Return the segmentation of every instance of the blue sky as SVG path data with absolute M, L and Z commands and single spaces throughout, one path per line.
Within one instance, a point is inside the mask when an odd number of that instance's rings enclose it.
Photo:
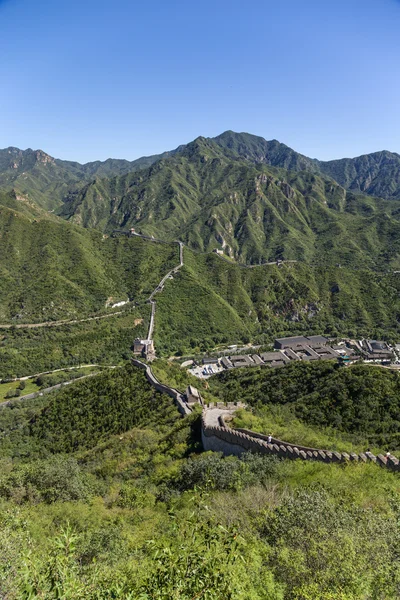
M 83 162 L 110 157 L 131 159 L 171 149 L 200 135 L 214 136 L 228 129 L 253 133 L 269 139 L 276 138 L 308 156 L 326 159 L 357 155 L 383 149 L 400 152 L 400 0 L 394 0 L 189 0 L 156 0 L 146 3 L 135 0 L 68 0 L 0 0 L 0 147 L 14 146 L 40 148 L 54 156 Z

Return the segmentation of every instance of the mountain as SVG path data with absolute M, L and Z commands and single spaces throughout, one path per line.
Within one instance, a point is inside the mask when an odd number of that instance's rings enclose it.
M 386 151 L 369 154 L 358 157 L 327 161 L 321 161 L 309 158 L 296 152 L 287 146 L 275 140 L 267 141 L 263 138 L 246 133 L 237 133 L 228 131 L 212 139 L 220 146 L 228 149 L 238 157 L 257 163 L 261 163 L 296 171 L 306 170 L 311 172 L 329 176 L 345 188 L 356 193 L 361 193 L 388 199 L 400 199 L 400 155 Z
M 276 140 L 268 141 L 261 137 L 246 133 L 238 133 L 231 131 L 227 131 L 211 140 L 221 147 L 230 151 L 237 157 L 256 163 L 263 163 L 268 165 L 295 171 L 307 170 L 313 172 L 318 172 L 318 161 L 307 157 L 293 150 L 284 144 Z
M 145 167 L 160 159 L 170 155 L 179 150 L 142 158 L 132 161 L 113 159 L 91 162 L 84 164 L 56 159 L 41 150 L 23 150 L 13 147 L 0 150 L 0 188 L 6 190 L 15 189 L 17 193 L 27 197 L 45 209 L 53 210 L 62 204 L 64 196 L 69 192 L 78 188 L 82 184 L 86 183 L 97 177 L 107 177 L 131 172 Z
M 97 184 L 99 179 L 119 177 L 148 168 L 160 161 L 182 154 L 190 153 L 193 143 L 160 154 L 141 158 L 133 161 L 110 159 L 82 164 L 75 162 L 56 159 L 41 150 L 22 150 L 12 147 L 0 150 L 0 189 L 8 191 L 14 189 L 17 194 L 25 196 L 47 210 L 61 210 L 61 214 L 66 214 L 61 207 L 64 201 L 85 192 L 88 186 Z M 246 133 L 236 133 L 232 131 L 227 131 L 214 138 L 198 138 L 221 150 L 224 156 L 233 160 L 240 160 L 253 165 L 263 164 L 291 171 L 304 171 L 330 177 L 349 191 L 390 199 L 400 199 L 400 155 L 385 151 L 374 153 L 351 159 L 324 161 L 308 158 L 276 140 L 268 141 L 263 138 Z
M 60 204 L 65 193 L 79 183 L 80 179 L 67 169 L 57 163 L 55 159 L 39 149 L 35 151 L 30 149 L 24 151 L 12 147 L 0 151 L 0 188 L 8 191 L 14 189 L 17 194 L 24 196 L 46 210 L 53 210 Z
M 387 199 L 400 199 L 400 155 L 386 151 L 382 151 L 350 159 L 344 159 L 325 162 L 319 162 L 319 167 L 320 171 L 331 177 L 346 188 L 352 191 L 381 197 Z
M 0 321 L 25 322 L 72 319 L 105 309 L 107 303 L 130 299 L 136 301 L 145 300 L 168 269 L 178 263 L 177 245 L 148 244 L 139 239 L 118 238 L 112 239 L 97 232 L 83 229 L 51 216 L 35 219 L 12 208 L 0 204 Z
M 276 337 L 297 334 L 323 333 L 333 337 L 361 337 L 398 339 L 400 328 L 400 280 L 398 274 L 377 273 L 367 269 L 352 269 L 333 265 L 315 266 L 300 262 L 259 266 L 255 268 L 245 268 L 222 259 L 216 254 L 201 254 L 185 249 L 184 266 L 174 278 L 166 282 L 164 292 L 157 297 L 155 337 L 156 347 L 163 355 L 168 356 L 177 351 L 183 356 L 197 353 L 226 343 L 268 343 Z
M 85 227 L 96 228 L 108 232 L 133 227 L 140 231 L 168 240 L 181 239 L 195 250 L 206 251 L 218 248 L 234 259 L 255 264 L 278 259 L 297 260 L 328 264 L 343 263 L 348 265 L 381 268 L 385 265 L 400 266 L 400 238 L 399 203 L 355 194 L 346 190 L 330 178 L 307 171 L 286 170 L 251 161 L 238 156 L 235 149 L 222 147 L 212 139 L 198 138 L 173 156 L 160 160 L 147 169 L 111 178 L 98 179 L 68 196 L 59 213 L 64 218 Z M 293 166 L 296 158 L 289 149 L 281 148 L 274 143 L 276 163 L 280 161 Z

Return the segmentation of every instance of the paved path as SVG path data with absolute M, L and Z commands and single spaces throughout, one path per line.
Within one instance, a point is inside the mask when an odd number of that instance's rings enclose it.
M 242 407 L 236 406 L 233 408 L 210 408 L 204 409 L 203 414 L 204 419 L 207 426 L 220 426 L 219 417 L 221 416 L 225 417 L 229 417 L 233 415 L 235 411 Z
M 0 324 L 0 329 L 4 329 L 17 328 L 17 329 L 26 328 L 30 329 L 30 328 L 53 327 L 67 325 L 108 318 L 118 315 L 122 314 L 126 311 L 120 311 L 116 312 L 103 315 L 90 317 L 81 319 L 73 320 L 65 320 L 44 322 L 40 323 L 22 324 Z
M 296 263 L 300 261 L 294 260 L 278 260 L 260 263 L 258 264 L 250 264 L 242 263 L 232 260 L 225 256 L 217 253 L 217 256 L 223 260 L 224 260 L 230 264 L 238 266 L 242 268 L 255 268 L 264 266 L 268 265 L 272 265 L 279 266 L 283 264 L 287 264 Z
M 12 404 L 42 396 L 63 387 L 82 380 L 99 374 L 99 372 L 95 372 L 90 374 L 79 377 L 72 380 L 60 383 L 45 389 L 22 396 L 16 397 L 6 401 L 0 403 L 0 409 Z
M 31 375 L 27 375 L 22 377 L 18 377 L 7 381 L 25 381 L 29 379 L 36 378 L 42 375 L 45 375 L 63 371 L 78 370 L 84 368 L 97 367 L 106 368 L 110 368 L 112 369 L 118 367 L 115 365 L 111 365 L 89 364 L 83 364 L 83 365 L 68 367 L 59 368 L 54 370 L 48 371 L 43 372 Z

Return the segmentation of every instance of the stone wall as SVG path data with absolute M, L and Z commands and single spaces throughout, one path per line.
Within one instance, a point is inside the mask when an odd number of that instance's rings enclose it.
M 175 389 L 165 385 L 158 381 L 154 375 L 149 365 L 146 364 L 137 359 L 133 358 L 132 357 L 131 361 L 133 365 L 140 368 L 145 371 L 145 374 L 148 381 L 155 389 L 161 393 L 165 393 L 174 399 L 174 401 L 178 408 L 178 410 L 183 416 L 191 413 L 192 412 L 189 406 L 187 405 L 179 391 Z
M 274 439 L 269 444 L 266 440 L 266 436 L 245 430 L 236 430 L 228 428 L 225 424 L 223 418 L 219 419 L 221 425 L 215 426 L 207 425 L 203 413 L 202 422 L 202 440 L 204 449 L 221 452 L 225 455 L 239 455 L 247 451 L 290 459 L 313 460 L 328 463 L 367 462 L 372 462 L 395 471 L 400 471 L 399 460 L 391 456 L 387 458 L 382 455 L 376 456 L 369 452 L 359 454 L 331 451 L 300 446 Z
M 268 437 L 262 434 L 243 429 L 232 429 L 227 426 L 222 415 L 218 419 L 219 425 L 207 425 L 205 418 L 205 412 L 212 409 L 203 409 L 201 432 L 203 447 L 206 451 L 212 451 L 221 452 L 225 455 L 234 455 L 239 456 L 245 452 L 251 452 L 291 459 L 312 460 L 326 463 L 371 462 L 394 471 L 400 472 L 400 461 L 393 456 L 387 457 L 380 454 L 376 456 L 369 452 L 359 454 L 333 451 L 311 448 L 282 441 L 274 437 L 268 444 Z M 163 384 L 157 380 L 149 366 L 134 357 L 131 361 L 133 365 L 144 370 L 147 380 L 158 392 L 167 394 L 174 399 L 180 413 L 184 416 L 191 413 L 191 409 L 186 403 L 179 391 Z

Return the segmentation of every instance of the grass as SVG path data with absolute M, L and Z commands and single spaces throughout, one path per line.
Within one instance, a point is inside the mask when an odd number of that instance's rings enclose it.
M 16 390 L 21 382 L 18 381 L 12 381 L 14 382 L 2 383 L 0 385 L 0 403 L 9 399 L 5 397 L 10 390 Z M 21 396 L 25 395 L 39 391 L 39 387 L 34 380 L 28 380 L 24 383 L 27 384 L 20 394 Z
M 243 428 L 267 435 L 271 433 L 273 437 L 292 443 L 313 448 L 342 452 L 353 452 L 357 453 L 364 452 L 369 445 L 360 435 L 358 443 L 354 440 L 355 436 L 349 436 L 332 428 L 314 427 L 297 419 L 286 406 L 269 406 L 256 410 L 254 414 L 244 409 L 238 410 L 231 425 L 236 428 Z M 370 448 L 372 452 L 377 453 L 383 452 L 383 448 Z

